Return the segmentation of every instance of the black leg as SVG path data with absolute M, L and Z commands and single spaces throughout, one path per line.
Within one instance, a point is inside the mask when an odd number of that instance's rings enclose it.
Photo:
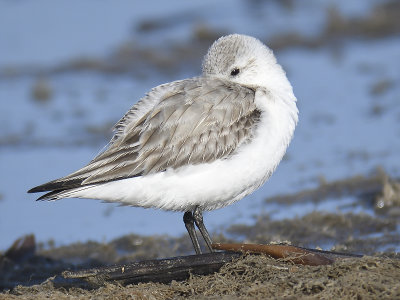
M 188 211 L 184 213 L 183 220 L 185 224 L 185 226 L 188 232 L 195 250 L 196 254 L 201 254 L 201 251 L 198 239 L 196 233 L 194 225 L 195 220 L 193 216 L 192 212 Z
M 202 211 L 200 210 L 198 206 L 194 209 L 193 213 L 194 223 L 195 221 L 196 225 L 200 231 L 205 241 L 210 252 L 213 252 L 213 250 L 211 246 L 212 242 L 212 241 L 208 232 L 204 224 L 203 219 Z

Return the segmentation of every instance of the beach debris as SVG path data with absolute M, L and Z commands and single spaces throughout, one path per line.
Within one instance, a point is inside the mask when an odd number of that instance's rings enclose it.
M 17 239 L 14 242 L 8 250 L 4 253 L 4 257 L 10 259 L 15 262 L 20 262 L 30 258 L 31 257 L 35 255 L 36 249 L 35 237 L 33 234 L 29 234 Z
M 254 254 L 265 254 L 273 258 L 280 259 L 291 262 L 295 264 L 308 265 L 312 266 L 325 265 L 334 263 L 337 258 L 362 257 L 362 255 L 335 252 L 304 248 L 285 244 L 267 244 L 269 245 L 261 244 L 225 244 L 217 243 L 212 245 L 213 249 L 218 250 L 233 251 Z
M 188 279 L 191 275 L 207 275 L 218 271 L 224 265 L 245 255 L 256 255 L 265 254 L 289 263 L 304 265 L 315 266 L 332 264 L 336 260 L 342 258 L 358 258 L 363 256 L 355 254 L 349 254 L 326 251 L 297 247 L 284 244 L 270 245 L 246 244 L 224 244 L 219 243 L 212 244 L 212 248 L 227 251 L 160 259 L 142 261 L 108 267 L 95 268 L 77 271 L 63 271 L 62 276 L 56 276 L 53 281 L 54 284 L 60 286 L 83 285 L 81 280 L 85 281 L 90 287 L 100 286 L 108 282 L 116 282 L 123 285 L 134 284 L 141 282 L 156 282 L 167 283 L 174 280 L 177 281 Z

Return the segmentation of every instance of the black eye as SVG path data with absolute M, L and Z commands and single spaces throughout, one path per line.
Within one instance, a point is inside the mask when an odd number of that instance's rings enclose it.
M 239 74 L 240 70 L 238 68 L 234 68 L 231 72 L 231 76 L 235 76 Z

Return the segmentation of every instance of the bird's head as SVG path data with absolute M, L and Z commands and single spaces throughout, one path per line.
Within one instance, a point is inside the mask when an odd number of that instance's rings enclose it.
M 213 76 L 234 82 L 251 88 L 264 87 L 268 89 L 284 88 L 291 87 L 282 68 L 277 62 L 272 50 L 270 49 L 257 39 L 246 35 L 234 34 L 222 37 L 213 43 L 203 61 L 203 76 Z

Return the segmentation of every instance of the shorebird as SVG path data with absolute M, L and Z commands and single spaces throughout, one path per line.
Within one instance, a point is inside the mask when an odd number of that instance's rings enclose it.
M 292 88 L 282 67 L 278 64 L 272 51 L 255 37 L 233 34 L 217 39 L 204 57 L 201 76 L 163 84 L 154 88 L 130 109 L 114 127 L 114 134 L 106 149 L 84 167 L 69 175 L 32 188 L 29 193 L 48 192 L 37 200 L 56 200 L 64 198 L 90 198 L 132 206 L 184 212 L 183 220 L 197 254 L 201 253 L 195 225 L 199 230 L 209 250 L 212 251 L 212 241 L 203 221 L 203 211 L 216 209 L 232 204 L 259 188 L 272 174 L 284 155 L 292 137 L 298 120 L 298 110 Z

